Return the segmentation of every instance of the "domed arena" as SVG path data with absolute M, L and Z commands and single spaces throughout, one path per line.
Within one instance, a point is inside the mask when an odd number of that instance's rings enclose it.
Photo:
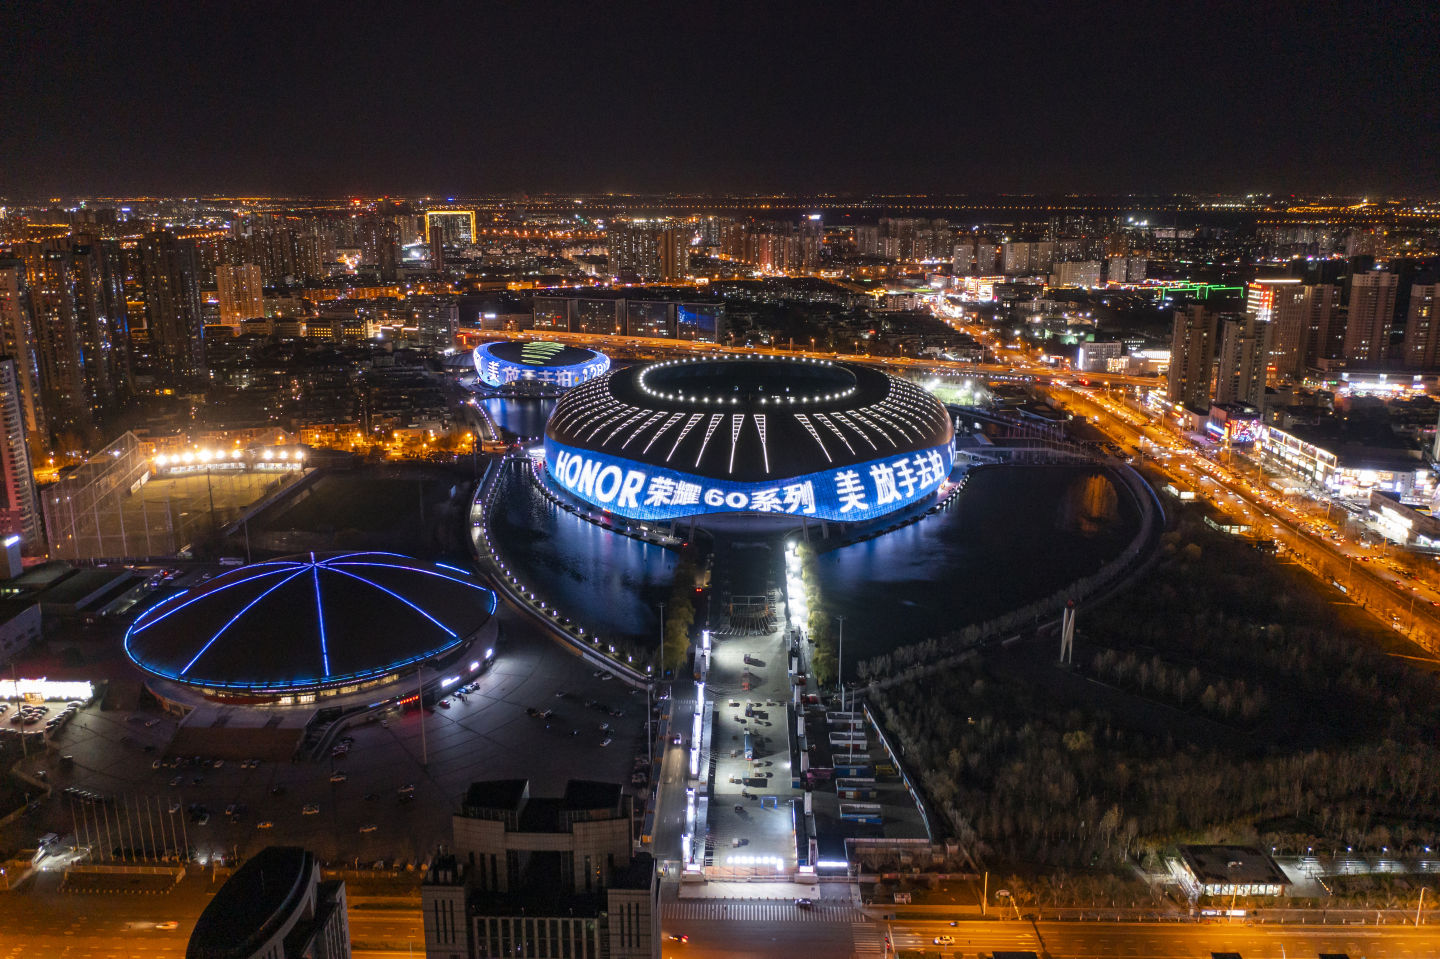
M 414 675 L 418 667 L 464 672 L 466 653 L 482 641 L 494 649 L 496 595 L 460 569 L 381 552 L 349 552 L 289 557 L 240 567 L 157 605 L 140 615 L 127 632 L 124 644 L 128 657 L 155 680 L 184 689 L 201 699 L 296 704 L 375 689 Z M 472 672 L 490 655 L 483 650 L 473 665 Z M 413 677 L 406 685 L 414 693 Z
M 473 350 L 473 361 L 480 381 L 491 388 L 523 389 L 528 385 L 568 388 L 581 384 L 605 373 L 610 367 L 610 360 L 606 355 L 597 351 L 547 341 L 505 342 L 482 343 Z
M 704 358 L 674 360 L 617 370 L 568 392 L 557 404 L 547 423 L 544 448 L 550 482 L 584 502 L 629 519 L 656 521 L 711 513 L 786 514 L 842 522 L 869 521 L 933 497 L 949 475 L 953 459 L 953 425 L 945 408 L 920 387 L 870 367 L 799 358 Z

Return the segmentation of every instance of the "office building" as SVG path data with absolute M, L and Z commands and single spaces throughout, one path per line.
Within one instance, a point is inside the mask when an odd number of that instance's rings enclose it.
M 454 850 L 437 855 L 421 889 L 426 959 L 478 959 L 482 957 L 572 957 L 576 959 L 647 959 L 658 952 L 659 922 L 658 883 L 654 863 L 647 854 L 632 858 L 630 798 L 619 784 L 571 781 L 560 798 L 531 798 L 525 779 L 472 783 L 454 820 Z
M 1411 287 L 1403 345 L 1403 364 L 1408 369 L 1422 371 L 1432 371 L 1440 368 L 1440 316 L 1436 313 L 1437 301 L 1440 297 L 1440 283 L 1423 284 L 1417 283 Z
M 162 380 L 172 383 L 202 374 L 204 370 L 203 317 L 201 308 L 198 277 L 199 265 L 196 247 L 192 241 L 180 239 L 168 231 L 155 231 L 144 236 L 139 243 L 141 275 L 145 306 L 146 330 L 153 373 Z
M 1389 343 L 1399 278 L 1396 274 L 1372 270 L 1355 274 L 1351 276 L 1347 318 L 1342 353 L 1346 363 L 1361 366 L 1381 366 L 1389 358 Z
M 257 263 L 222 263 L 217 266 L 217 286 L 221 323 L 239 330 L 246 320 L 259 319 L 265 316 L 262 271 Z
M 1216 349 L 1217 315 L 1203 306 L 1196 305 L 1175 311 L 1172 334 L 1171 358 L 1167 377 L 1167 396 L 1171 403 L 1198 410 L 1208 410 L 1211 400 L 1211 381 Z
M 268 846 L 250 858 L 219 888 L 196 922 L 186 948 L 186 959 L 348 959 L 351 955 L 345 886 L 340 880 L 322 881 L 319 859 L 300 847 Z
M 0 356 L 0 539 L 18 535 L 25 553 L 39 553 L 44 551 L 43 532 L 29 454 L 18 367 L 13 357 Z
M 1213 402 L 1220 405 L 1243 403 L 1263 412 L 1265 404 L 1265 391 L 1273 328 L 1271 323 L 1259 319 L 1255 314 L 1249 313 L 1241 316 L 1223 318 L 1220 324 L 1216 382 Z

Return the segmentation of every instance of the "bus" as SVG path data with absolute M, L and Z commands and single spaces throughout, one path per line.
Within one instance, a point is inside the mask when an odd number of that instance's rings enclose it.
M 754 757 L 754 751 L 753 736 L 750 732 L 746 732 L 744 736 L 744 756 L 747 761 L 753 761 Z

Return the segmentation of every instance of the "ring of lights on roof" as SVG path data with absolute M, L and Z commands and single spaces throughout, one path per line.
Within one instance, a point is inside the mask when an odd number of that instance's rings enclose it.
M 544 450 L 548 481 L 588 504 L 630 519 L 657 521 L 709 513 L 782 513 L 843 522 L 869 521 L 932 497 L 948 479 L 953 459 L 953 426 L 944 407 L 920 387 L 870 367 L 789 357 L 683 358 L 617 370 L 575 388 L 559 400 L 546 426 Z
M 480 380 L 494 389 L 518 382 L 531 382 L 569 388 L 602 375 L 610 368 L 610 359 L 604 354 L 593 350 L 546 341 L 531 341 L 515 342 L 504 341 L 481 344 L 473 350 L 473 361 Z
M 216 695 L 273 694 L 330 691 L 347 692 L 388 681 L 416 664 L 437 662 L 462 652 L 493 617 L 497 597 L 463 570 L 380 551 L 305 555 L 255 563 L 228 572 L 195 589 L 184 591 L 142 613 L 127 631 L 124 646 L 129 658 L 148 673 Z

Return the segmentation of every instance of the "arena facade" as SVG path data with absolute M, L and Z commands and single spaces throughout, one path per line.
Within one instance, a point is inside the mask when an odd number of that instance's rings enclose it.
M 627 519 L 658 521 L 718 513 L 784 514 L 845 523 L 871 521 L 933 497 L 949 477 L 953 459 L 953 426 L 944 407 L 920 387 L 870 367 L 791 357 L 710 357 L 674 360 L 616 370 L 573 389 L 558 402 L 546 426 L 544 456 L 550 483 L 586 503 Z
M 573 387 L 602 375 L 610 368 L 610 360 L 606 355 L 597 351 L 546 341 L 503 341 L 480 344 L 473 352 L 473 361 L 480 381 L 491 388 L 522 388 L 528 384 L 568 388 Z
M 137 617 L 126 634 L 124 647 L 129 658 L 147 674 L 149 687 L 162 701 L 301 705 L 362 694 L 368 703 L 405 690 L 416 693 L 416 670 L 423 668 L 443 686 L 447 673 L 458 679 L 481 669 L 494 653 L 496 593 L 474 581 L 472 573 L 383 551 L 302 555 L 246 565 L 154 605 Z

